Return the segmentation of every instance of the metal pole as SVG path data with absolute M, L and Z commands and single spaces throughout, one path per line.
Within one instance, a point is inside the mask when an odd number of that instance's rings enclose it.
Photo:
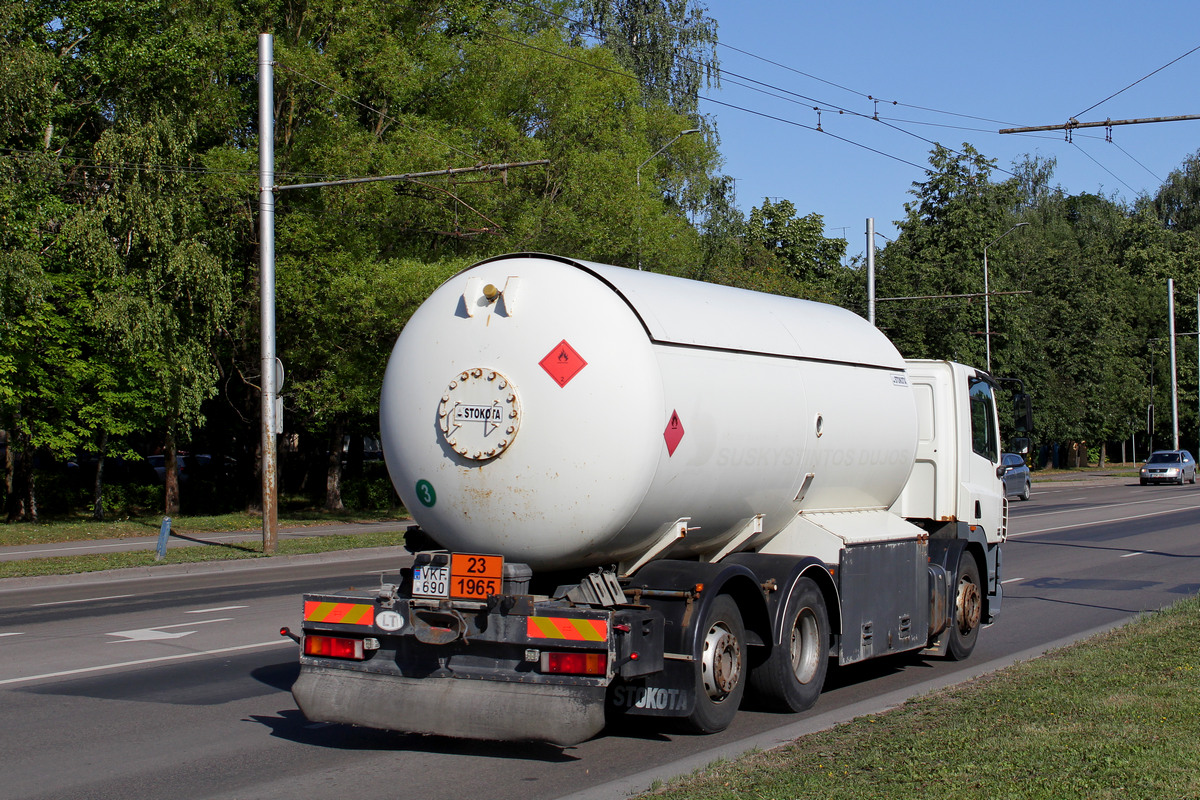
M 682 131 L 662 146 L 636 168 L 635 173 L 636 186 L 640 189 L 640 170 L 677 141 L 685 135 L 700 133 L 700 129 L 688 129 Z M 637 269 L 642 270 L 641 249 L 641 240 L 642 218 L 641 201 L 639 195 L 638 202 L 637 239 L 636 243 L 637 255 Z
M 1200 375 L 1200 291 L 1197 292 L 1197 341 L 1198 363 L 1198 375 Z M 1200 418 L 1200 380 L 1198 380 L 1198 418 Z M 1200 438 L 1198 438 L 1197 447 L 1200 453 Z M 1200 435 L 1200 429 L 1197 434 Z
M 278 533 L 276 425 L 276 385 L 274 208 L 273 93 L 273 35 L 264 33 L 258 36 L 259 115 L 259 176 L 260 286 L 261 392 L 262 508 L 263 552 L 270 555 L 275 553 Z
M 991 374 L 990 317 L 989 284 L 989 276 L 987 252 L 990 247 L 1018 228 L 1029 224 L 1021 222 L 1014 225 L 983 248 L 984 289 L 985 309 L 985 334 L 986 356 L 986 370 Z
M 988 248 L 984 247 L 983 252 L 983 339 L 985 351 L 988 356 L 988 374 L 991 374 L 991 301 L 988 292 Z
M 866 243 L 868 286 L 867 290 L 868 310 L 868 320 L 873 326 L 875 323 L 875 259 L 874 236 L 874 218 L 866 218 Z
M 1176 366 L 1175 325 L 1174 314 L 1173 279 L 1168 278 L 1168 308 L 1169 320 L 1170 354 L 1171 385 L 1173 422 L 1173 449 L 1179 450 L 1178 400 Z

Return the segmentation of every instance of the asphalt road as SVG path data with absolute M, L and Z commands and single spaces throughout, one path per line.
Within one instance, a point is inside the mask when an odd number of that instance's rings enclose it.
M 712 736 L 691 736 L 647 728 L 612 731 L 573 748 L 468 742 L 307 723 L 294 708 L 288 689 L 297 672 L 294 644 L 277 636 L 279 625 L 299 626 L 301 593 L 373 584 L 380 579 L 372 570 L 397 567 L 401 554 L 393 552 L 353 561 L 282 561 L 277 566 L 114 580 L 110 577 L 36 583 L 0 581 L 0 741 L 5 764 L 1 795 L 11 798 L 294 798 L 298 796 L 374 796 L 425 800 L 517 797 L 527 800 L 614 797 L 753 746 L 767 746 L 1037 653 L 1200 591 L 1200 491 L 1195 487 L 1141 487 L 1117 480 L 1101 486 L 1036 486 L 1033 501 L 1012 505 L 1011 537 L 1005 552 L 1005 602 L 1000 620 L 983 631 L 974 656 L 963 664 L 905 656 L 834 671 L 816 708 L 800 716 L 743 711 L 728 731 Z

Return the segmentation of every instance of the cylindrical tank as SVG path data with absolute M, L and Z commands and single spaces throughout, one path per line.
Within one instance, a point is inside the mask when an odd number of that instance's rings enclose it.
M 860 316 L 833 306 L 548 255 L 522 254 L 487 260 L 456 275 L 434 292 L 404 327 L 387 366 L 381 397 L 381 427 L 385 457 L 395 487 L 418 523 L 443 547 L 460 552 L 496 553 L 539 569 L 604 564 L 638 557 L 677 519 L 690 517 L 688 535 L 669 550 L 670 556 L 714 552 L 758 514 L 764 514 L 763 531 L 741 546 L 759 547 L 802 510 L 886 509 L 898 497 L 911 469 L 918 437 L 915 404 L 900 355 L 887 339 Z

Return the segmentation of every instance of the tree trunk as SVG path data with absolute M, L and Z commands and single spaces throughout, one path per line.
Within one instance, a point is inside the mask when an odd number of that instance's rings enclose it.
M 7 522 L 23 521 L 38 522 L 33 469 L 33 451 L 27 435 L 17 432 L 15 437 L 11 436 L 8 443 L 9 458 L 12 462 L 12 485 L 8 495 Z
M 340 491 L 340 485 L 342 465 L 342 449 L 345 427 L 344 423 L 338 422 L 333 425 L 330 433 L 326 479 L 326 496 L 325 509 L 331 511 L 343 511 L 344 507 Z
M 5 492 L 6 514 L 8 509 L 10 509 L 14 496 L 15 460 L 13 446 L 13 440 L 8 430 L 0 431 L 3 436 L 5 447 Z
M 107 445 L 107 431 L 101 431 L 99 438 L 97 457 L 96 471 L 93 488 L 93 518 L 98 521 L 102 521 L 104 517 L 103 492 L 103 475 Z
M 177 461 L 177 446 L 173 432 L 168 431 L 165 442 L 164 453 L 165 479 L 165 515 L 169 517 L 178 516 L 180 509 L 180 496 L 179 475 Z

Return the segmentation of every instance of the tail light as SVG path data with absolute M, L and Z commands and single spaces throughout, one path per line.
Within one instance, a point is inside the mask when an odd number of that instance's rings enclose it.
M 576 651 L 572 652 L 544 652 L 541 656 L 540 668 L 543 673 L 594 676 L 605 676 L 607 668 L 607 653 L 600 653 Z
M 360 660 L 365 659 L 364 641 L 359 639 L 308 634 L 304 636 L 304 653 L 308 655 L 337 658 Z

